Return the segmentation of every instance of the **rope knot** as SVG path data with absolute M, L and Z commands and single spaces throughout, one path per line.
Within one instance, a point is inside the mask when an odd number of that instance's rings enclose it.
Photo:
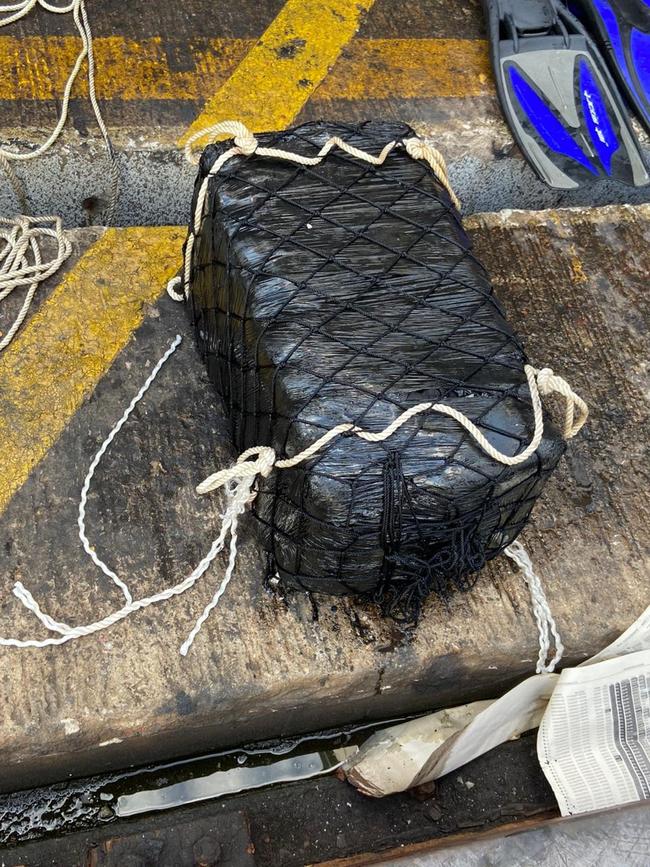
M 535 377 L 539 394 L 546 396 L 558 393 L 565 401 L 565 410 L 563 432 L 564 439 L 569 439 L 575 436 L 584 425 L 589 415 L 589 411 L 586 403 L 580 396 L 576 394 L 564 378 L 554 373 L 552 369 L 547 367 L 540 370 L 531 369 Z
M 423 140 L 417 137 L 413 137 L 405 140 L 405 147 L 408 154 L 415 159 L 428 159 L 431 153 L 431 149 L 426 144 Z
M 453 189 L 449 180 L 446 162 L 440 151 L 430 145 L 424 140 L 416 136 L 414 136 L 403 140 L 406 152 L 413 159 L 426 161 L 430 166 L 443 186 L 447 191 L 454 206 L 460 211 L 461 204 Z
M 250 490 L 257 475 L 268 477 L 275 465 L 276 459 L 276 454 L 273 448 L 264 446 L 259 446 L 248 449 L 239 456 L 236 463 L 211 475 L 198 485 L 196 489 L 198 494 L 206 494 L 225 485 L 230 494 L 234 493 L 231 486 L 237 488 L 241 485 L 245 485 Z
M 251 131 L 245 128 L 234 137 L 234 143 L 244 155 L 249 156 L 255 153 L 258 146 L 258 141 Z
M 538 371 L 536 376 L 538 388 L 540 393 L 545 396 L 551 394 L 555 389 L 555 385 L 554 380 L 558 379 L 551 368 L 545 367 Z

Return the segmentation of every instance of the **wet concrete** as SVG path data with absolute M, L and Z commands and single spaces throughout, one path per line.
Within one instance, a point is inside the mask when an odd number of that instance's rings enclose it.
M 370 607 L 335 598 L 276 597 L 263 585 L 264 561 L 249 526 L 244 526 L 238 574 L 186 659 L 177 650 L 217 584 L 224 563 L 218 561 L 198 586 L 184 596 L 137 614 L 104 633 L 60 648 L 1 651 L 0 696 L 5 711 L 0 730 L 0 789 L 8 790 L 56 779 L 315 729 L 355 719 L 383 718 L 499 694 L 533 670 L 537 652 L 536 632 L 524 583 L 502 557 L 485 569 L 473 593 L 454 596 L 447 605 L 432 599 L 415 634 L 404 634 Z M 650 209 L 646 207 L 482 215 L 468 222 L 478 251 L 492 273 L 509 315 L 536 365 L 548 364 L 567 377 L 592 407 L 592 417 L 548 487 L 523 538 L 540 573 L 567 649 L 567 665 L 593 654 L 624 630 L 647 605 L 649 553 L 648 403 L 648 263 Z M 75 530 L 79 489 L 91 457 L 175 332 L 188 337 L 123 431 L 97 473 L 88 508 L 89 533 L 98 550 L 143 595 L 176 582 L 196 564 L 217 532 L 219 498 L 199 499 L 193 485 L 232 459 L 224 416 L 191 341 L 183 310 L 165 298 L 150 308 L 142 326 L 3 514 L 0 542 L 0 635 L 41 635 L 9 589 L 21 579 L 56 618 L 83 624 L 118 607 L 115 587 L 99 575 L 81 551 Z
M 320 779 L 293 783 L 162 814 L 108 823 L 67 835 L 0 849 L 4 867 L 86 867 L 97 864 L 119 867 L 133 863 L 172 867 L 206 862 L 192 857 L 194 844 L 207 834 L 224 847 L 224 864 L 240 865 L 230 850 L 228 829 L 247 826 L 249 850 L 257 867 L 294 867 L 332 861 L 331 867 L 350 867 L 380 860 L 382 851 L 393 857 L 460 837 L 466 840 L 490 828 L 503 833 L 557 814 L 553 796 L 537 762 L 534 736 L 525 736 L 519 741 L 507 743 L 469 764 L 461 773 L 451 774 L 437 782 L 432 792 L 403 793 L 384 799 L 369 799 L 331 774 Z

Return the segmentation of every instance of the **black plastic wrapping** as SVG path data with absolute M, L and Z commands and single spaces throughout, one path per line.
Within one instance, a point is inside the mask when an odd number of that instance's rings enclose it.
M 446 402 L 469 416 L 499 450 L 513 455 L 525 447 L 533 435 L 532 405 L 523 369 L 526 359 L 482 268 L 472 254 L 459 215 L 429 165 L 395 149 L 381 166 L 374 166 L 334 149 L 319 166 L 305 167 L 256 155 L 230 159 L 210 181 L 204 217 L 193 248 L 190 304 L 198 341 L 210 375 L 226 404 L 236 450 L 270 444 L 280 456 L 294 455 L 341 421 L 349 421 L 379 432 L 405 409 L 423 401 Z M 373 445 L 348 434 L 306 463 L 259 480 L 254 511 L 271 564 L 286 584 L 310 591 L 371 594 L 396 615 L 412 616 L 427 592 L 471 587 L 474 574 L 517 536 L 565 446 L 550 424 L 537 453 L 520 466 L 507 467 L 488 457 L 453 419 L 429 412 L 411 420 L 387 441 Z M 388 141 L 414 135 L 406 125 L 370 121 L 357 127 L 321 122 L 258 137 L 260 144 L 313 156 L 332 134 L 376 155 Z M 202 156 L 195 194 L 214 161 L 232 142 L 209 146 Z

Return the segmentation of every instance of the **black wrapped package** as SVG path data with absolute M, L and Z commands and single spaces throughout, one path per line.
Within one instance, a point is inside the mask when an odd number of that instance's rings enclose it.
M 531 396 L 524 371 L 526 355 L 470 245 L 450 196 L 428 163 L 396 146 L 381 165 L 373 165 L 335 147 L 318 165 L 304 166 L 258 154 L 233 156 L 209 179 L 201 223 L 192 240 L 189 279 L 192 318 L 210 376 L 224 400 L 237 452 L 268 444 L 282 457 L 295 455 L 339 423 L 350 421 L 369 431 L 381 431 L 405 410 L 424 401 L 442 402 L 467 415 L 499 451 L 515 456 L 528 445 L 534 430 Z M 287 585 L 315 592 L 371 594 L 396 616 L 413 616 L 427 592 L 471 587 L 476 571 L 516 538 L 563 451 L 565 442 L 548 422 L 539 448 L 522 464 L 507 467 L 487 455 L 456 419 L 427 411 L 412 418 L 384 442 L 370 443 L 352 435 L 341 436 L 304 464 L 257 479 L 253 510 L 272 569 Z M 378 155 L 387 142 L 415 135 L 406 125 L 372 121 L 355 127 L 320 122 L 257 137 L 261 146 L 279 148 L 312 157 L 333 135 L 366 152 Z M 206 175 L 232 142 L 210 145 L 202 155 L 193 208 Z

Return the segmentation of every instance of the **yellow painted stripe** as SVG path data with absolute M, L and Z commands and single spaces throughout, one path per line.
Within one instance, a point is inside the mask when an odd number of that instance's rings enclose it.
M 487 44 L 484 40 L 448 39 L 357 39 L 351 41 L 312 96 L 312 101 L 465 97 L 482 95 L 493 90 Z M 204 95 L 218 91 L 255 43 L 249 40 L 231 39 L 198 39 L 182 49 L 187 52 L 187 69 L 179 70 L 170 67 L 164 41 L 159 37 L 138 41 L 117 37 L 97 37 L 94 42 L 97 65 L 97 90 L 100 98 L 130 101 L 145 99 L 198 101 Z M 76 37 L 0 37 L 0 100 L 59 100 L 79 47 Z M 87 81 L 81 76 L 77 81 L 75 94 L 87 97 Z
M 282 129 L 291 123 L 357 31 L 362 14 L 373 6 L 374 0 L 287 0 L 285 6 L 242 61 L 228 81 L 212 96 L 180 142 L 184 143 L 189 135 L 224 119 L 239 119 L 255 131 Z
M 205 39 L 194 45 L 182 46 L 187 55 L 188 70 L 170 69 L 164 41 L 159 37 L 138 41 L 117 37 L 96 37 L 93 42 L 96 61 L 96 87 L 99 98 L 131 100 L 144 99 L 199 99 L 224 83 L 254 43 L 250 40 L 228 39 Z M 0 100 L 34 100 L 59 99 L 80 48 L 80 39 L 73 37 L 22 37 L 0 36 Z M 75 96 L 88 97 L 87 79 L 80 75 L 75 85 Z
M 13 342 L 0 356 L 0 392 L 2 403 L 0 418 L 0 512 L 56 440 L 71 417 L 107 370 L 134 330 L 142 322 L 144 305 L 160 296 L 165 282 L 178 268 L 185 231 L 179 227 L 108 229 L 62 280 Z

